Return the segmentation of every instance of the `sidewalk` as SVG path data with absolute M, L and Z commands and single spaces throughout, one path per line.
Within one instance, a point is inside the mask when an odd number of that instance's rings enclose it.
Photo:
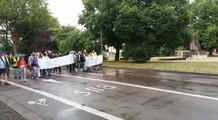
M 4 89 L 1 89 L 0 94 L 0 120 L 43 120 L 43 118 L 42 118 L 36 114 L 34 112 L 23 106 L 18 103 L 11 98 L 9 98 L 3 95 L 2 93 L 7 92 L 7 90 L 14 89 L 14 86 L 12 85 L 6 86 L 2 86 L 1 84 L 0 88 L 2 88 Z
M 1 101 L 0 102 L 0 120 L 27 120 L 19 114 L 4 103 Z

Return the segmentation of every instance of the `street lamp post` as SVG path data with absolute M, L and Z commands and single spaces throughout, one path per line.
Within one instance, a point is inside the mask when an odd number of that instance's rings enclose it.
M 103 42 L 102 44 L 103 39 L 103 35 L 102 28 L 100 30 L 100 37 L 101 49 L 101 55 L 103 52 Z M 102 0 L 99 0 L 99 9 L 101 9 L 102 7 L 102 5 L 100 1 Z M 100 11 L 101 10 L 99 10 L 99 11 Z
M 103 40 L 102 30 L 101 28 L 100 35 L 101 39 L 100 37 L 101 47 L 101 55 L 103 51 L 102 39 Z
M 6 52 L 7 40 L 8 39 L 7 36 L 8 38 L 7 34 L 7 30 L 5 30 L 5 34 L 4 43 L 4 52 Z

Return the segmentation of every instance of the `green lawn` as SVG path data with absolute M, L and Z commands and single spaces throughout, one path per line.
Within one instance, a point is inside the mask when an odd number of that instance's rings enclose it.
M 176 62 L 177 61 L 170 62 L 166 62 L 154 61 L 146 63 L 141 64 L 129 62 L 119 61 L 120 62 L 108 61 L 103 63 L 103 66 L 109 67 L 113 67 L 120 68 L 118 67 L 127 68 L 132 68 L 145 69 L 158 70 L 175 71 L 189 72 L 204 73 L 218 74 L 218 62 L 183 62 L 182 61 Z

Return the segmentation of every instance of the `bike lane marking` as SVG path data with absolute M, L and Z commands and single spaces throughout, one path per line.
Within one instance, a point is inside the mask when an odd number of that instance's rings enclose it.
M 123 119 L 112 115 L 104 112 L 99 111 L 93 108 L 86 106 L 84 106 L 80 104 L 64 98 L 62 98 L 58 96 L 51 94 L 47 92 L 38 90 L 22 85 L 9 81 L 7 81 L 9 84 L 23 89 L 39 94 L 40 94 L 47 97 L 55 100 L 66 104 L 76 108 L 90 113 L 103 118 L 110 120 L 123 120 Z M 0 81 L 5 82 L 5 81 L 1 79 Z
M 103 79 L 89 78 L 77 76 L 66 75 L 54 74 L 58 76 L 62 76 L 74 78 L 86 80 L 95 81 L 107 83 L 111 83 L 125 86 L 129 86 L 132 87 L 145 89 L 150 90 L 162 92 L 169 93 L 173 94 L 186 96 L 199 98 L 204 99 L 216 101 L 218 101 L 218 98 L 214 97 L 207 96 L 195 94 L 188 93 L 175 91 L 162 89 L 158 88 L 151 87 L 138 85 L 125 83 L 113 81 L 105 80 Z

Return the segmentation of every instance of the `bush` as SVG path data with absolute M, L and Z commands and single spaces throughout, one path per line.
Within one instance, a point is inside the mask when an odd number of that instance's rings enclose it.
M 150 60 L 151 57 L 154 56 L 155 53 L 153 48 L 151 46 L 145 45 L 126 45 L 122 54 L 125 60 L 133 60 L 134 62 L 141 63 L 148 62 L 146 61 Z
M 175 50 L 173 49 L 168 48 L 164 47 L 161 47 L 160 50 L 160 56 L 172 56 L 176 54 Z

